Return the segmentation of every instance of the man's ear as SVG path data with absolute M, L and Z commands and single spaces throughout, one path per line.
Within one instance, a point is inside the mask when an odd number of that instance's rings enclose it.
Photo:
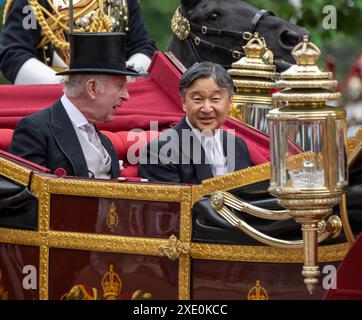
M 93 100 L 96 98 L 96 93 L 97 81 L 94 79 L 89 79 L 86 83 L 86 90 L 90 98 Z
M 186 111 L 185 97 L 182 97 L 181 95 L 181 99 L 183 111 L 187 112 Z
M 179 94 L 182 104 L 183 111 L 187 112 L 186 111 L 185 101 L 185 97 L 180 94 L 180 96 Z

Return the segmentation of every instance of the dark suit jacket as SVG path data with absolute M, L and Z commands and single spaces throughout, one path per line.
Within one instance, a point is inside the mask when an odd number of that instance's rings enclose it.
M 213 177 L 212 169 L 210 164 L 205 163 L 205 152 L 196 136 L 192 133 L 190 141 L 182 138 L 182 129 L 191 130 L 184 117 L 174 128 L 170 129 L 148 144 L 141 157 L 138 172 L 138 176 L 149 179 L 151 181 L 166 182 L 199 184 L 204 180 Z M 241 138 L 236 137 L 225 131 L 222 131 L 224 154 L 227 159 L 227 164 L 235 163 L 234 171 L 240 170 L 246 168 L 251 165 L 249 152 L 245 143 Z M 162 164 L 162 163 L 153 164 L 149 161 L 153 156 L 153 159 L 158 158 L 158 153 L 161 149 L 161 155 L 163 150 L 169 154 L 176 155 L 177 163 Z M 231 150 L 227 150 L 227 139 L 235 139 L 235 151 Z M 192 150 L 201 150 L 201 156 L 196 160 L 196 156 Z M 232 159 L 232 155 L 236 156 Z M 166 137 L 171 138 L 166 140 Z
M 23 21 L 29 25 L 29 11 L 23 12 L 24 7 L 28 5 L 28 0 L 17 0 L 12 3 L 8 16 L 2 29 L 0 40 L 0 69 L 8 80 L 14 83 L 17 74 L 20 68 L 25 62 L 31 58 L 36 58 L 41 61 L 50 65 L 52 61 L 48 62 L 44 61 L 44 56 L 43 49 L 37 47 L 41 40 L 41 28 L 37 22 L 34 29 L 24 29 L 23 25 Z M 128 0 L 129 20 L 129 30 L 126 35 L 126 55 L 127 59 L 135 53 L 142 53 L 151 58 L 156 50 L 155 43 L 146 30 L 143 17 L 138 0 Z M 47 56 L 52 59 L 54 47 L 49 43 L 47 52 Z M 52 12 L 52 11 L 46 0 L 38 0 L 38 3 Z
M 77 136 L 70 119 L 59 99 L 53 106 L 34 114 L 19 121 L 15 129 L 9 152 L 43 166 L 48 168 L 53 172 L 58 168 L 64 168 L 69 176 L 88 177 L 88 170 L 86 161 L 80 144 Z M 98 131 L 101 140 L 103 145 L 111 157 L 111 177 L 116 179 L 119 175 L 119 160 L 113 145 L 109 139 Z

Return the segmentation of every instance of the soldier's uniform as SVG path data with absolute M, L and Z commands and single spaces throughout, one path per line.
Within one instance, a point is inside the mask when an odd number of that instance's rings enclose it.
M 38 72 L 48 72 L 47 67 L 41 64 L 37 65 L 34 58 L 49 66 L 65 67 L 63 60 L 67 65 L 67 34 L 62 26 L 68 27 L 69 17 L 67 5 L 69 0 L 10 0 L 10 9 L 7 13 L 0 40 L 0 69 L 8 80 L 14 83 L 17 78 L 20 69 L 24 69 L 31 58 L 33 62 L 31 68 L 39 67 Z M 74 31 L 99 32 L 121 31 L 126 33 L 126 58 L 133 63 L 139 58 L 147 63 L 151 59 L 156 48 L 155 43 L 151 38 L 145 28 L 143 19 L 138 0 L 103 0 L 103 9 L 99 10 L 98 0 L 73 0 L 75 21 Z M 27 5 L 36 2 L 33 18 L 29 13 Z M 54 19 L 58 19 L 61 23 L 54 24 Z M 26 73 L 32 73 L 32 69 L 27 68 Z M 49 10 L 49 16 L 43 9 Z M 44 28 L 44 24 L 41 20 L 50 28 Z M 122 11 L 120 16 L 116 10 Z M 38 19 L 42 15 L 45 19 Z M 55 37 L 48 36 L 53 33 Z M 98 19 L 102 21 L 93 21 Z

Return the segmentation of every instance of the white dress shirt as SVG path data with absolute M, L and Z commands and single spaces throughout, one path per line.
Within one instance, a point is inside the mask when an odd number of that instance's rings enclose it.
M 94 145 L 90 140 L 88 134 L 85 129 L 85 126 L 88 125 L 95 126 L 91 124 L 73 103 L 63 94 L 61 101 L 71 121 L 81 146 L 87 165 L 90 177 L 98 178 L 102 178 L 106 179 L 111 177 L 110 173 L 111 163 L 111 159 L 106 149 L 101 145 L 102 150 L 99 149 L 99 146 Z
M 212 171 L 215 176 L 220 176 L 229 173 L 227 165 L 226 157 L 224 156 L 223 147 L 223 143 L 222 130 L 216 128 L 214 136 L 209 136 L 202 133 L 199 129 L 195 129 L 192 125 L 186 116 L 186 121 L 188 125 L 189 125 L 193 132 L 199 140 L 205 152 L 207 159 L 206 163 L 211 165 Z

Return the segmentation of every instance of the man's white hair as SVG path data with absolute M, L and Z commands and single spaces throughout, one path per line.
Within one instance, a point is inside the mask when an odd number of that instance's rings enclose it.
M 63 80 L 64 84 L 64 91 L 65 95 L 69 98 L 75 98 L 80 97 L 83 92 L 85 84 L 86 84 L 88 80 L 93 79 L 95 79 L 97 83 L 97 89 L 98 87 L 100 93 L 103 93 L 105 89 L 105 76 L 103 75 L 84 75 L 79 74 L 75 75 L 65 76 Z

